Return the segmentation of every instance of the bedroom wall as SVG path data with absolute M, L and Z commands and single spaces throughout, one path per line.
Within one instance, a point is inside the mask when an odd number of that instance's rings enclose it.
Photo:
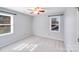
M 53 39 L 59 40 L 63 41 L 64 39 L 64 18 L 63 20 L 64 16 L 61 16 L 61 21 L 60 19 L 61 24 L 60 25 L 61 29 L 60 32 L 54 32 L 50 30 L 50 17 L 49 19 L 48 14 L 43 14 L 45 15 L 39 15 L 34 17 L 33 20 L 33 31 L 34 35 L 35 35 L 48 38 Z
M 79 52 L 79 40 L 78 42 L 79 38 L 79 13 L 78 8 L 76 8 L 77 14 L 76 26 L 76 45 L 75 43 L 76 48 L 75 46 L 75 51 Z
M 65 31 L 65 35 L 64 33 L 65 37 L 65 42 L 64 40 L 65 44 L 66 51 L 73 52 L 71 51 L 75 51 L 76 47 L 76 41 L 77 43 L 76 38 L 76 27 L 77 13 L 76 8 L 72 7 L 70 7 L 66 9 L 65 12 L 65 22 L 64 20 L 65 26 L 64 25 Z
M 10 11 L 17 14 L 18 15 L 14 15 L 14 20 L 13 18 L 14 22 L 14 33 L 9 35 L 4 36 L 0 36 L 0 47 L 7 45 L 18 40 L 20 40 L 31 35 L 32 31 L 32 16 L 27 15 L 14 11 L 8 10 L 4 8 L 0 8 L 0 10 Z

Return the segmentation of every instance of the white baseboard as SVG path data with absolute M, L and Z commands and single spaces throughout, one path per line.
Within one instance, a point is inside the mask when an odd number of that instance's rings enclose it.
M 57 40 L 64 41 L 64 37 L 63 39 L 55 37 L 46 36 L 44 35 L 35 34 L 33 35 L 38 36 L 46 38 L 53 39 Z

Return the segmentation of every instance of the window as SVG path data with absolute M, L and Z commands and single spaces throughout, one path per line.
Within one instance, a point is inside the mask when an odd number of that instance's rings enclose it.
M 50 17 L 50 27 L 51 31 L 58 31 L 56 32 L 60 31 L 60 16 L 52 16 L 54 17 Z
M 0 36 L 9 34 L 13 33 L 13 15 L 6 14 L 0 13 Z

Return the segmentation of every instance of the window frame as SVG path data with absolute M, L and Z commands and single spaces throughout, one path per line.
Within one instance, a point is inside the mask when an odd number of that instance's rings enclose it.
M 13 15 L 4 13 L 0 13 L 0 15 L 6 16 L 10 16 L 11 20 L 10 18 L 10 24 L 0 24 L 1 25 L 10 25 L 12 27 L 10 29 L 11 31 L 7 33 L 0 34 L 0 36 L 5 36 L 6 35 L 13 34 Z
M 50 19 L 50 31 L 55 32 L 60 32 L 60 20 L 60 16 L 51 16 Z M 52 18 L 56 18 L 59 23 L 59 24 L 57 24 L 59 27 L 58 31 L 54 30 L 51 30 L 51 26 L 52 22 L 51 24 Z

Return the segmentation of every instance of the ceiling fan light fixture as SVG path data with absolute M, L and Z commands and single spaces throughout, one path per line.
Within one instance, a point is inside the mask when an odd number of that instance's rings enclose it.
M 33 7 L 31 14 L 40 14 L 45 12 L 45 9 L 41 7 L 35 7 L 34 9 Z

